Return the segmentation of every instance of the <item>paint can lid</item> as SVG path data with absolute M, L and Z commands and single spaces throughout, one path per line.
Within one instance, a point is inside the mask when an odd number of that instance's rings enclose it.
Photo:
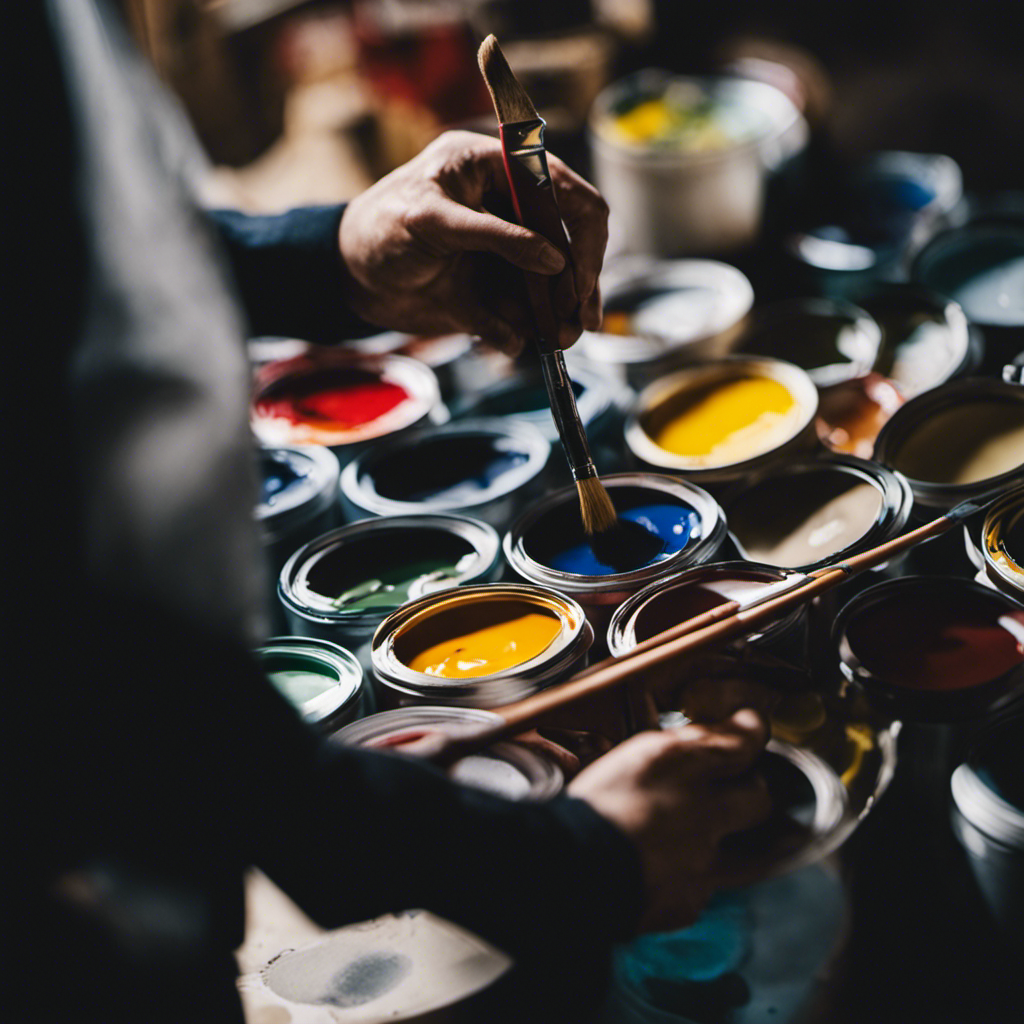
M 965 761 L 954 772 L 951 779 L 951 790 L 954 803 L 964 818 L 982 833 L 999 843 L 1018 851 L 1024 851 L 1024 713 L 1018 712 L 998 720 L 980 736 Z
M 450 777 L 459 783 L 513 800 L 543 800 L 555 796 L 563 787 L 564 777 L 558 765 L 535 749 L 518 743 L 500 742 L 481 752 L 462 758 L 449 771 Z M 457 730 L 461 727 L 501 723 L 501 719 L 495 713 L 473 708 L 438 706 L 417 706 L 381 712 L 345 726 L 331 737 L 332 741 L 346 746 L 373 747 L 388 746 L 388 741 L 404 733 L 414 733 L 427 729 Z

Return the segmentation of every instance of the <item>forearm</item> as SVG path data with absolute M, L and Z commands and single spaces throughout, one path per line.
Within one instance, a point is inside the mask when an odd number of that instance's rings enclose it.
M 344 299 L 345 267 L 339 252 L 338 233 L 345 205 L 300 207 L 280 215 L 252 216 L 229 210 L 207 211 L 223 242 L 253 335 L 279 335 L 327 344 L 375 333 L 380 329 L 365 322 L 350 309 Z

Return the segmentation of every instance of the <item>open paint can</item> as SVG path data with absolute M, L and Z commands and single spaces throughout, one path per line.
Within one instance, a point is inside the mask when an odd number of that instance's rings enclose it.
M 604 318 L 600 332 L 585 332 L 567 356 L 571 365 L 579 365 L 638 389 L 684 364 L 718 358 L 729 354 L 743 328 L 754 301 L 753 289 L 748 279 L 732 265 L 710 260 L 657 260 L 633 255 L 614 262 L 602 274 L 601 282 L 604 301 Z
M 409 910 L 327 932 L 310 942 L 280 949 L 258 970 L 240 977 L 238 985 L 248 1021 L 270 1024 L 380 1024 L 384 1022 L 454 1022 L 480 1019 L 477 1001 L 513 965 L 509 957 L 470 932 L 422 910 Z
M 343 464 L 372 441 L 423 425 L 443 410 L 437 379 L 426 364 L 399 355 L 367 356 L 341 349 L 319 349 L 302 356 L 264 366 L 256 374 L 251 414 L 252 430 L 265 446 L 317 444 L 332 448 Z
M 721 562 L 696 566 L 650 585 L 631 596 L 616 609 L 610 620 L 607 636 L 609 653 L 617 658 L 627 654 L 638 644 L 689 619 L 732 601 L 749 606 L 780 595 L 800 584 L 805 579 L 803 574 L 792 570 L 746 562 Z M 804 660 L 804 634 L 806 626 L 806 608 L 798 606 L 781 618 L 766 626 L 763 632 L 750 635 L 746 641 L 801 664 Z
M 466 334 L 453 334 L 437 336 L 419 336 L 393 332 L 347 341 L 345 348 L 368 355 L 379 356 L 387 354 L 405 356 L 423 363 L 431 369 L 437 378 L 443 399 L 447 402 L 459 393 L 458 368 L 461 361 L 471 357 L 473 346 L 472 337 Z
M 980 358 L 980 346 L 972 336 L 966 316 L 959 304 L 920 285 L 907 283 L 876 283 L 856 295 L 856 302 L 878 322 L 882 335 L 882 343 L 874 365 L 875 372 L 892 381 L 907 400 L 976 368 Z
M 872 372 L 867 376 L 820 389 L 819 405 L 815 423 L 819 439 L 825 447 L 834 452 L 870 459 L 880 431 L 905 400 L 903 393 L 893 381 Z
M 901 407 L 881 431 L 875 447 L 874 459 L 908 477 L 916 504 L 923 509 L 946 511 L 962 501 L 993 495 L 1024 477 L 1024 387 L 986 379 L 969 379 L 952 382 L 918 396 Z
M 984 566 L 987 577 L 994 585 L 1024 604 L 1024 484 L 1009 492 L 989 510 L 983 525 L 983 548 Z
M 505 418 L 467 420 L 421 431 L 369 449 L 345 467 L 341 477 L 342 506 L 349 520 L 373 515 L 398 515 L 460 512 L 503 528 L 543 487 L 552 445 L 535 426 Z
M 331 733 L 365 713 L 363 671 L 358 661 L 349 651 L 329 641 L 297 636 L 282 636 L 268 639 L 256 652 L 264 670 L 273 685 L 296 709 L 306 722 L 321 732 Z
M 994 722 L 979 735 L 966 759 L 952 774 L 951 785 L 953 804 L 952 820 L 954 831 L 967 852 L 968 862 L 992 915 L 1011 937 L 1019 941 L 1021 924 L 1024 919 L 1024 714 L 1019 710 Z
M 814 420 L 818 405 L 818 390 L 805 372 L 797 367 L 777 359 L 736 357 L 678 371 L 653 383 L 640 394 L 625 428 L 625 440 L 633 456 L 646 467 L 676 472 L 701 485 L 721 485 L 747 477 L 750 473 L 816 444 Z
M 285 562 L 296 549 L 314 537 L 332 528 L 339 518 L 338 497 L 339 464 L 330 449 L 312 445 L 301 447 L 260 449 L 258 456 L 261 482 L 260 499 L 255 511 L 267 560 L 271 590 L 271 605 L 275 614 L 279 613 L 276 596 L 277 578 Z
M 567 596 L 539 586 L 512 584 L 488 584 L 428 595 L 403 606 L 380 623 L 371 643 L 371 661 L 381 704 L 387 708 L 411 704 L 452 705 L 481 708 L 496 707 L 517 701 L 567 677 L 583 666 L 595 635 L 579 604 Z
M 799 460 L 765 471 L 723 498 L 732 538 L 740 555 L 749 560 L 809 572 L 837 562 L 890 540 L 902 531 L 910 516 L 914 498 L 908 483 L 901 475 L 878 464 L 849 456 Z
M 619 526 L 607 539 L 592 546 L 583 532 L 576 488 L 568 488 L 546 497 L 515 522 L 503 539 L 504 558 L 517 574 L 532 583 L 554 588 L 579 600 L 598 635 L 602 638 L 613 610 L 630 595 L 685 568 L 713 558 L 725 537 L 726 524 L 718 503 L 699 487 L 665 475 L 633 473 L 605 476 L 602 480 L 619 516 Z
M 813 298 L 786 300 L 758 310 L 749 329 L 739 341 L 738 351 L 746 354 L 780 359 L 803 368 L 818 387 L 826 387 L 865 376 L 875 363 L 881 342 L 881 330 L 872 317 L 862 309 L 840 300 Z
M 455 420 L 483 417 L 505 417 L 530 424 L 538 429 L 552 444 L 558 441 L 557 429 L 553 420 L 544 378 L 539 367 L 532 371 L 524 369 L 475 394 L 467 394 L 452 404 L 452 415 Z M 621 408 L 629 404 L 632 396 L 629 390 L 587 370 L 572 366 L 569 371 L 580 419 L 591 442 L 612 431 L 616 419 L 621 424 Z
M 998 591 L 958 577 L 910 576 L 877 584 L 849 601 L 836 620 L 833 635 L 844 677 L 862 688 L 869 700 L 893 716 L 913 721 L 950 722 L 979 716 L 1008 705 L 1024 691 L 1024 607 Z
M 448 769 L 448 776 L 458 782 L 512 800 L 545 800 L 555 796 L 564 786 L 564 777 L 558 765 L 535 748 L 514 742 L 499 742 L 480 752 L 462 758 Z M 498 725 L 502 720 L 492 712 L 474 708 L 445 706 L 401 707 L 369 716 L 340 730 L 331 738 L 342 745 L 385 749 L 426 731 L 452 729 L 468 726 Z
M 959 303 L 971 323 L 979 326 L 986 340 L 982 373 L 997 373 L 1024 345 L 1024 210 L 982 216 L 935 236 L 914 258 L 911 268 L 911 279 Z
M 609 227 L 611 252 L 652 253 L 669 256 L 691 253 L 724 253 L 754 243 L 761 229 L 768 173 L 798 153 L 807 142 L 807 124 L 786 94 L 767 83 L 724 76 L 699 78 L 674 76 L 654 69 L 635 73 L 609 86 L 596 98 L 590 113 L 590 137 L 595 181 L 610 207 Z
M 380 622 L 405 602 L 451 587 L 488 581 L 500 570 L 500 540 L 493 528 L 477 520 L 453 515 L 381 517 L 350 524 L 320 536 L 297 550 L 284 566 L 278 581 L 278 596 L 291 629 L 296 633 L 333 640 L 356 652 L 368 670 L 370 653 L 364 649 Z

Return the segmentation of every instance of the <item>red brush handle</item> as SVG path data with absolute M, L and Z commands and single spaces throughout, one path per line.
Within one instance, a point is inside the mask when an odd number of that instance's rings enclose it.
M 566 304 L 578 305 L 570 247 L 560 214 L 543 151 L 525 157 L 512 152 L 503 126 L 501 126 L 501 138 L 505 169 L 516 215 L 521 225 L 540 234 L 561 251 L 566 261 L 566 268 L 556 276 L 525 272 L 527 290 L 539 333 L 538 345 L 542 352 L 557 350 L 560 325 L 563 320 L 557 314 L 559 299 Z M 543 170 L 541 175 L 537 170 L 538 166 Z

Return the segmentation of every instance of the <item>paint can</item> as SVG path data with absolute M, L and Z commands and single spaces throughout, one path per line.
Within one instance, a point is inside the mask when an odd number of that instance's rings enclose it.
M 394 332 L 386 332 L 378 335 L 346 342 L 345 348 L 367 355 L 378 356 L 388 354 L 409 357 L 425 364 L 433 371 L 438 382 L 443 401 L 450 402 L 460 393 L 460 367 L 463 361 L 473 359 L 473 340 L 469 334 L 454 334 L 435 336 L 420 336 Z
M 815 423 L 817 434 L 824 447 L 833 452 L 869 459 L 872 455 L 877 438 L 883 427 L 905 400 L 901 390 L 894 382 L 874 372 L 866 376 L 821 389 L 819 393 L 819 405 Z
M 982 531 L 984 567 L 985 576 L 995 586 L 1020 602 L 1024 604 L 1024 484 L 1010 491 L 991 508 L 985 518 Z
M 570 366 L 579 366 L 639 390 L 659 377 L 686 364 L 727 356 L 742 330 L 755 300 L 751 282 L 734 266 L 711 260 L 656 260 L 649 257 L 632 256 L 613 261 L 602 274 L 601 283 L 604 305 L 604 318 L 600 332 L 585 332 L 566 356 Z
M 408 600 L 451 587 L 490 581 L 500 570 L 500 540 L 495 530 L 483 522 L 455 515 L 387 516 L 353 523 L 321 535 L 294 552 L 278 578 L 278 599 L 293 633 L 335 641 L 356 653 L 365 670 L 369 672 L 369 642 L 380 622 Z
M 906 576 L 872 586 L 846 604 L 835 621 L 833 639 L 844 678 L 861 689 L 870 702 L 891 716 L 909 721 L 946 723 L 975 718 L 1007 706 L 1024 691 L 1024 607 L 998 591 L 969 580 L 950 576 Z
M 511 569 L 526 581 L 562 591 L 581 603 L 599 639 L 598 651 L 603 650 L 603 639 L 613 610 L 633 593 L 682 569 L 714 558 L 726 534 L 726 522 L 717 501 L 697 486 L 666 475 L 627 472 L 601 478 L 623 523 L 639 534 L 640 543 L 630 535 L 624 538 L 626 561 L 610 565 L 595 554 L 582 531 L 576 487 L 561 490 L 539 502 L 514 523 L 503 539 L 504 556 Z
M 455 781 L 511 800 L 542 801 L 557 795 L 564 787 L 564 777 L 558 765 L 533 747 L 510 741 L 496 743 L 485 750 L 461 759 L 448 769 L 448 775 Z M 501 724 L 499 716 L 481 709 L 451 706 L 410 706 L 377 713 L 346 726 L 333 735 L 332 741 L 348 746 L 387 748 L 398 738 L 429 730 Z
M 317 444 L 332 448 L 342 465 L 375 440 L 405 432 L 447 415 L 442 405 L 437 380 L 430 368 L 419 361 L 396 355 L 371 356 L 342 349 L 317 349 L 294 358 L 265 365 L 256 374 L 251 412 L 251 427 L 261 443 L 268 446 Z
M 311 941 L 282 948 L 259 969 L 241 977 L 238 983 L 247 1021 L 302 1024 L 379 1024 L 383 1021 L 425 1024 L 453 1024 L 475 1019 L 474 1006 L 479 1013 L 478 999 L 513 965 L 510 958 L 472 933 L 423 910 L 409 910 L 327 932 Z
M 519 584 L 490 584 L 464 587 L 444 593 L 429 594 L 404 605 L 381 622 L 371 642 L 372 667 L 380 705 L 386 708 L 413 704 L 448 705 L 479 708 L 498 707 L 519 700 L 568 677 L 583 666 L 595 635 L 578 602 L 545 587 Z
M 261 485 L 260 498 L 254 513 L 259 527 L 268 570 L 271 615 L 283 626 L 277 598 L 277 579 L 285 562 L 298 547 L 334 526 L 340 516 L 337 493 L 340 470 L 337 459 L 328 448 L 311 445 L 299 447 L 259 449 L 258 456 Z
M 733 600 L 748 605 L 776 596 L 790 589 L 804 579 L 803 574 L 794 570 L 749 562 L 720 562 L 695 566 L 656 582 L 633 594 L 616 609 L 610 620 L 607 633 L 608 650 L 612 656 L 621 657 L 645 640 L 688 619 Z M 750 635 L 745 641 L 799 666 L 805 664 L 806 609 L 800 605 L 764 628 L 763 632 Z
M 967 379 L 948 383 L 916 397 L 901 407 L 883 428 L 875 445 L 874 459 L 908 477 L 921 516 L 930 515 L 925 510 L 947 511 L 961 501 L 994 495 L 1024 476 L 1024 388 L 1000 381 L 985 379 Z
M 731 1024 L 798 1024 L 821 995 L 828 969 L 840 952 L 849 924 L 849 900 L 837 865 L 826 861 L 743 888 L 719 891 L 695 923 L 684 929 L 641 936 L 616 950 L 611 997 L 604 1024 L 700 1024 L 711 1021 L 727 1021 Z
M 970 322 L 980 328 L 986 344 L 980 373 L 997 374 L 1024 345 L 1024 208 L 983 211 L 964 224 L 938 234 L 915 255 L 910 270 L 911 279 L 959 303 Z
M 864 377 L 876 362 L 881 342 L 881 330 L 873 318 L 864 310 L 845 301 L 821 298 L 785 300 L 765 306 L 756 312 L 749 328 L 739 340 L 736 351 L 744 354 L 782 359 L 803 369 L 818 387 L 827 387 Z
M 956 768 L 951 777 L 953 830 L 966 851 L 969 865 L 990 912 L 1011 939 L 1019 944 L 1024 913 L 1024 752 L 1024 714 L 1019 710 L 995 721 L 979 735 L 965 761 Z
M 330 641 L 298 636 L 279 636 L 268 639 L 256 652 L 264 670 L 273 685 L 296 709 L 305 721 L 322 733 L 332 733 L 366 712 L 367 706 L 362 667 L 351 652 Z
M 737 481 L 759 469 L 816 446 L 814 420 L 818 405 L 818 391 L 803 369 L 772 358 L 735 357 L 680 370 L 651 384 L 641 392 L 625 428 L 626 445 L 641 466 L 678 473 L 693 483 L 713 487 Z
M 981 358 L 981 338 L 971 332 L 967 318 L 959 304 L 921 285 L 911 283 L 877 282 L 855 294 L 854 301 L 875 319 L 882 331 L 882 343 L 874 365 L 875 372 L 892 381 L 907 399 L 976 370 Z
M 763 82 L 731 77 L 686 78 L 646 69 L 610 85 L 594 100 L 589 121 L 589 133 L 595 182 L 610 206 L 609 247 L 612 253 L 651 253 L 661 256 L 735 251 L 754 242 L 761 230 L 767 176 L 804 149 L 809 128 L 796 107 L 782 91 Z
M 341 477 L 341 502 L 346 518 L 352 520 L 372 516 L 460 512 L 502 528 L 543 489 L 552 446 L 538 429 L 527 423 L 494 418 L 467 420 L 421 431 L 373 446 L 344 467 Z
M 914 498 L 909 484 L 902 475 L 876 463 L 847 455 L 801 459 L 761 472 L 723 497 L 732 540 L 741 556 L 752 561 L 808 572 L 833 564 L 885 542 L 902 532 L 911 514 Z

